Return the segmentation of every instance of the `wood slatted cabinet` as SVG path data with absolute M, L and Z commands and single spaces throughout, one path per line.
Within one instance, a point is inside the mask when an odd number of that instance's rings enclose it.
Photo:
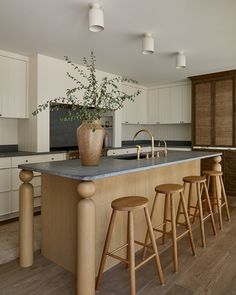
M 236 124 L 235 105 L 235 88 L 236 70 L 232 71 L 228 71 L 192 77 L 190 77 L 192 84 L 192 115 L 193 119 L 192 128 L 192 138 L 193 146 L 229 147 L 236 146 L 235 129 Z

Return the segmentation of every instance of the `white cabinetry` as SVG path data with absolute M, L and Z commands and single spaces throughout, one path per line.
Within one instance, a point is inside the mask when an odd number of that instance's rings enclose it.
M 148 92 L 148 118 L 147 123 L 150 124 L 159 124 L 160 122 L 159 107 L 159 103 L 158 90 L 156 89 L 150 89 Z
M 35 155 L 29 156 L 20 157 L 4 158 L 0 158 L 0 215 L 5 215 L 10 213 L 19 212 L 19 187 L 21 183 L 19 176 L 20 169 L 18 169 L 18 165 L 22 164 L 31 163 L 35 163 L 55 161 L 64 160 L 66 159 L 66 153 L 58 153 L 56 154 Z M 41 202 L 41 174 L 34 171 L 34 177 L 31 182 L 34 188 L 34 207 L 40 206 Z
M 129 100 L 124 103 L 124 107 L 122 109 L 122 123 L 135 124 L 146 124 L 147 122 L 147 93 L 146 89 L 140 89 L 141 90 L 141 94 L 135 97 L 133 102 Z M 133 86 L 125 84 L 121 86 L 124 92 L 130 95 L 136 92 L 139 88 L 137 86 Z
M 191 88 L 190 84 L 179 85 L 173 86 L 156 88 L 148 90 L 148 124 L 172 124 L 191 123 Z
M 1 117 L 10 118 L 27 118 L 27 112 L 28 90 L 27 92 L 28 85 L 27 81 L 28 63 L 27 58 L 21 58 L 17 55 L 6 56 L 3 52 L 0 51 L 0 113 Z
M 2 158 L 4 159 L 0 159 L 0 215 L 7 214 L 11 212 L 11 158 Z

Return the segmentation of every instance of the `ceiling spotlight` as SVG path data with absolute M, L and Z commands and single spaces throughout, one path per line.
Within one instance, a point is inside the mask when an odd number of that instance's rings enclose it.
M 186 68 L 186 57 L 183 53 L 182 51 L 180 52 L 178 52 L 176 56 L 176 69 L 179 69 Z
M 154 53 L 154 38 L 153 38 L 151 33 L 145 33 L 143 37 L 142 48 L 142 53 L 145 54 L 150 54 Z
M 91 5 L 90 3 L 89 16 L 89 30 L 92 32 L 99 32 L 104 30 L 104 18 L 103 11 L 100 5 L 101 4 L 96 3 L 92 3 Z

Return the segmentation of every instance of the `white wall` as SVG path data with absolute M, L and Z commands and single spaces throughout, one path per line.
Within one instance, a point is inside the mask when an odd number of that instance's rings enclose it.
M 17 119 L 10 119 L 0 118 L 0 145 L 15 145 L 18 143 L 17 132 Z

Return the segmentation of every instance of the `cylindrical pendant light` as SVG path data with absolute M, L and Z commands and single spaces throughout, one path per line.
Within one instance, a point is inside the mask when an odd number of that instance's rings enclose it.
M 143 37 L 142 48 L 142 53 L 145 54 L 150 54 L 154 53 L 154 40 L 151 33 L 145 33 Z
M 182 51 L 180 52 L 178 52 L 176 56 L 176 69 L 181 69 L 186 67 L 186 57 L 183 53 Z
M 94 3 L 90 5 L 89 14 L 89 30 L 92 32 L 99 32 L 104 30 L 104 18 L 103 11 L 101 7 L 98 3 Z

